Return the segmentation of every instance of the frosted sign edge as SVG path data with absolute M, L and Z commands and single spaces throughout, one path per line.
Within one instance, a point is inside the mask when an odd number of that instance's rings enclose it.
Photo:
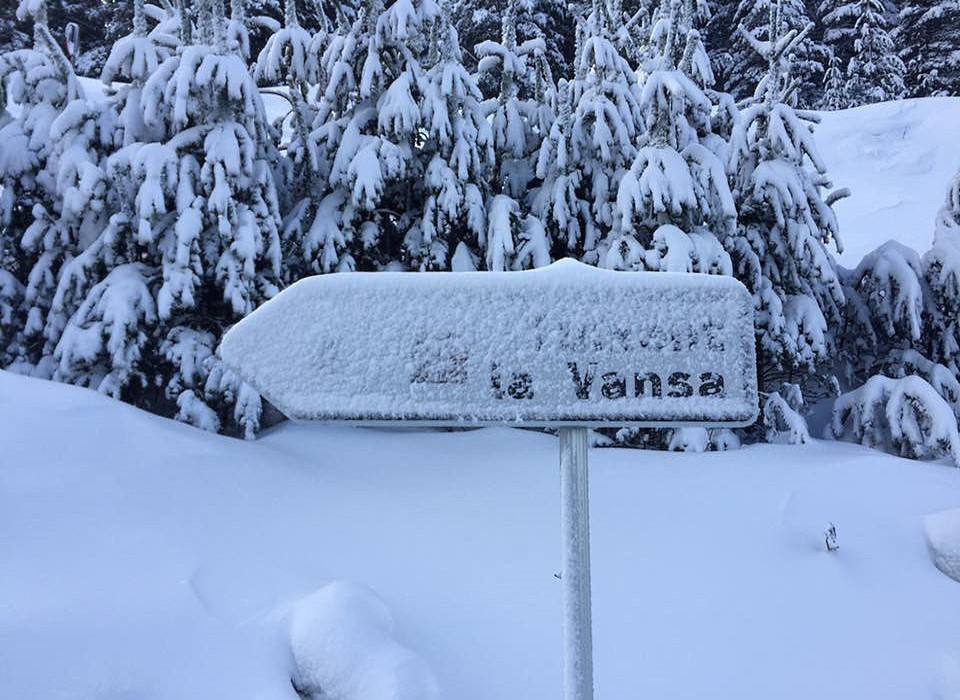
M 380 295 L 399 282 L 411 294 L 447 286 L 462 292 L 489 286 L 509 298 L 508 288 L 516 284 L 516 289 L 569 287 L 575 291 L 586 280 L 605 288 L 610 287 L 649 292 L 692 291 L 719 297 L 715 309 L 720 309 L 724 299 L 733 306 L 724 315 L 732 329 L 727 337 L 738 342 L 739 349 L 717 354 L 740 373 L 734 397 L 718 397 L 716 406 L 692 406 L 688 409 L 661 407 L 651 410 L 602 408 L 602 402 L 591 396 L 583 411 L 561 410 L 550 414 L 548 405 L 539 406 L 536 416 L 524 411 L 513 413 L 505 406 L 502 412 L 488 409 L 492 402 L 464 405 L 464 411 L 413 410 L 420 397 L 401 397 L 394 391 L 379 396 L 385 406 L 396 406 L 394 413 L 381 408 L 359 412 L 349 406 L 355 397 L 328 395 L 333 403 L 332 411 L 322 407 L 322 391 L 314 404 L 290 401 L 270 387 L 270 379 L 259 376 L 257 368 L 266 366 L 262 359 L 246 362 L 243 354 L 252 344 L 242 337 L 244 320 L 227 331 L 217 352 L 225 363 L 294 422 L 365 425 L 457 426 L 461 427 L 504 426 L 558 427 L 576 425 L 596 427 L 643 427 L 692 426 L 740 427 L 754 423 L 758 415 L 752 297 L 743 285 L 732 277 L 675 273 L 643 273 L 607 271 L 565 261 L 540 270 L 520 272 L 426 273 L 390 272 L 339 273 L 302 279 L 254 311 L 247 319 L 265 316 L 267 326 L 273 313 L 288 317 L 296 311 L 295 302 L 307 301 L 316 294 L 362 295 L 363 287 L 373 287 Z M 493 306 L 490 318 L 509 305 Z M 292 309 L 285 308 L 284 299 L 291 302 Z M 479 343 L 478 353 L 488 347 Z M 368 395 L 360 393 L 358 404 Z

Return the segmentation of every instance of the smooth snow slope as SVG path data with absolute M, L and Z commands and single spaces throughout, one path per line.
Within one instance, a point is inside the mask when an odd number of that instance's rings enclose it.
M 864 255 L 889 239 L 896 239 L 923 254 L 931 245 L 936 214 L 943 203 L 950 180 L 960 169 L 960 98 L 942 97 L 889 102 L 836 112 L 822 112 L 823 121 L 815 130 L 817 143 L 828 168 L 828 173 L 835 187 L 850 187 L 852 196 L 835 204 L 844 251 L 839 260 L 846 268 L 856 267 Z
M 372 588 L 394 612 L 396 639 L 433 668 L 443 698 L 462 700 L 528 700 L 560 697 L 560 614 L 557 444 L 547 435 L 502 428 L 453 433 L 283 426 L 253 443 L 218 437 L 137 411 L 88 390 L 0 373 L 0 698 L 100 698 L 112 700 L 297 700 L 289 680 L 294 665 L 287 628 L 288 610 L 331 581 L 343 579 Z M 816 442 L 804 447 L 760 446 L 733 452 L 689 455 L 620 450 L 591 450 L 597 698 L 784 700 L 960 698 L 960 585 L 935 569 L 925 548 L 923 516 L 960 505 L 960 470 L 945 465 L 910 462 L 847 444 Z M 841 550 L 824 551 L 823 530 L 835 522 Z M 387 692 L 361 700 L 417 697 Z

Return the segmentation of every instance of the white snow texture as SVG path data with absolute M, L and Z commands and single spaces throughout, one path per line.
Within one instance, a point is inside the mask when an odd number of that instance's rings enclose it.
M 434 700 L 440 696 L 437 681 L 421 657 L 393 639 L 395 624 L 392 614 L 384 602 L 370 589 L 345 581 L 335 581 L 296 603 L 291 613 L 290 632 L 291 647 L 296 667 L 294 682 L 298 692 L 316 700 Z
M 937 568 L 946 575 L 960 583 L 960 508 L 954 508 L 927 515 L 924 519 L 924 528 L 932 559 Z
M 219 346 L 222 359 L 293 420 L 370 422 L 400 420 L 439 423 L 611 424 L 616 426 L 665 422 L 745 425 L 755 419 L 757 403 L 751 297 L 743 286 L 732 277 L 673 273 L 625 273 L 596 269 L 568 259 L 536 271 L 407 274 L 402 272 L 348 273 L 307 278 L 293 285 L 232 328 Z

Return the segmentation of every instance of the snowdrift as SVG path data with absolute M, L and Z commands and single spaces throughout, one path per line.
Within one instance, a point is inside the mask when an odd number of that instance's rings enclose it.
M 396 698 L 523 699 L 561 696 L 558 484 L 555 437 L 498 428 L 454 433 L 283 425 L 253 443 L 219 437 L 149 415 L 86 390 L 0 373 L 0 561 L 0 698 L 194 700 L 299 700 L 292 683 L 332 678 Z M 924 516 L 960 506 L 960 471 L 944 464 L 909 462 L 855 445 L 814 441 L 802 447 L 764 446 L 697 455 L 608 449 L 591 451 L 597 697 L 875 700 L 956 696 L 960 689 L 960 585 L 934 568 L 925 538 Z M 310 653 L 334 642 L 370 652 L 367 660 Z M 836 524 L 838 551 L 826 552 L 823 531 Z

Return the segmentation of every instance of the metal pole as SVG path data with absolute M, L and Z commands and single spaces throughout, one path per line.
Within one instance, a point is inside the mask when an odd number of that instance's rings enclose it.
M 563 548 L 562 557 L 562 574 L 564 629 L 564 700 L 593 700 L 593 673 L 589 533 L 589 504 L 587 450 L 587 429 L 582 427 L 566 427 L 559 429 L 561 478 L 561 521 Z

